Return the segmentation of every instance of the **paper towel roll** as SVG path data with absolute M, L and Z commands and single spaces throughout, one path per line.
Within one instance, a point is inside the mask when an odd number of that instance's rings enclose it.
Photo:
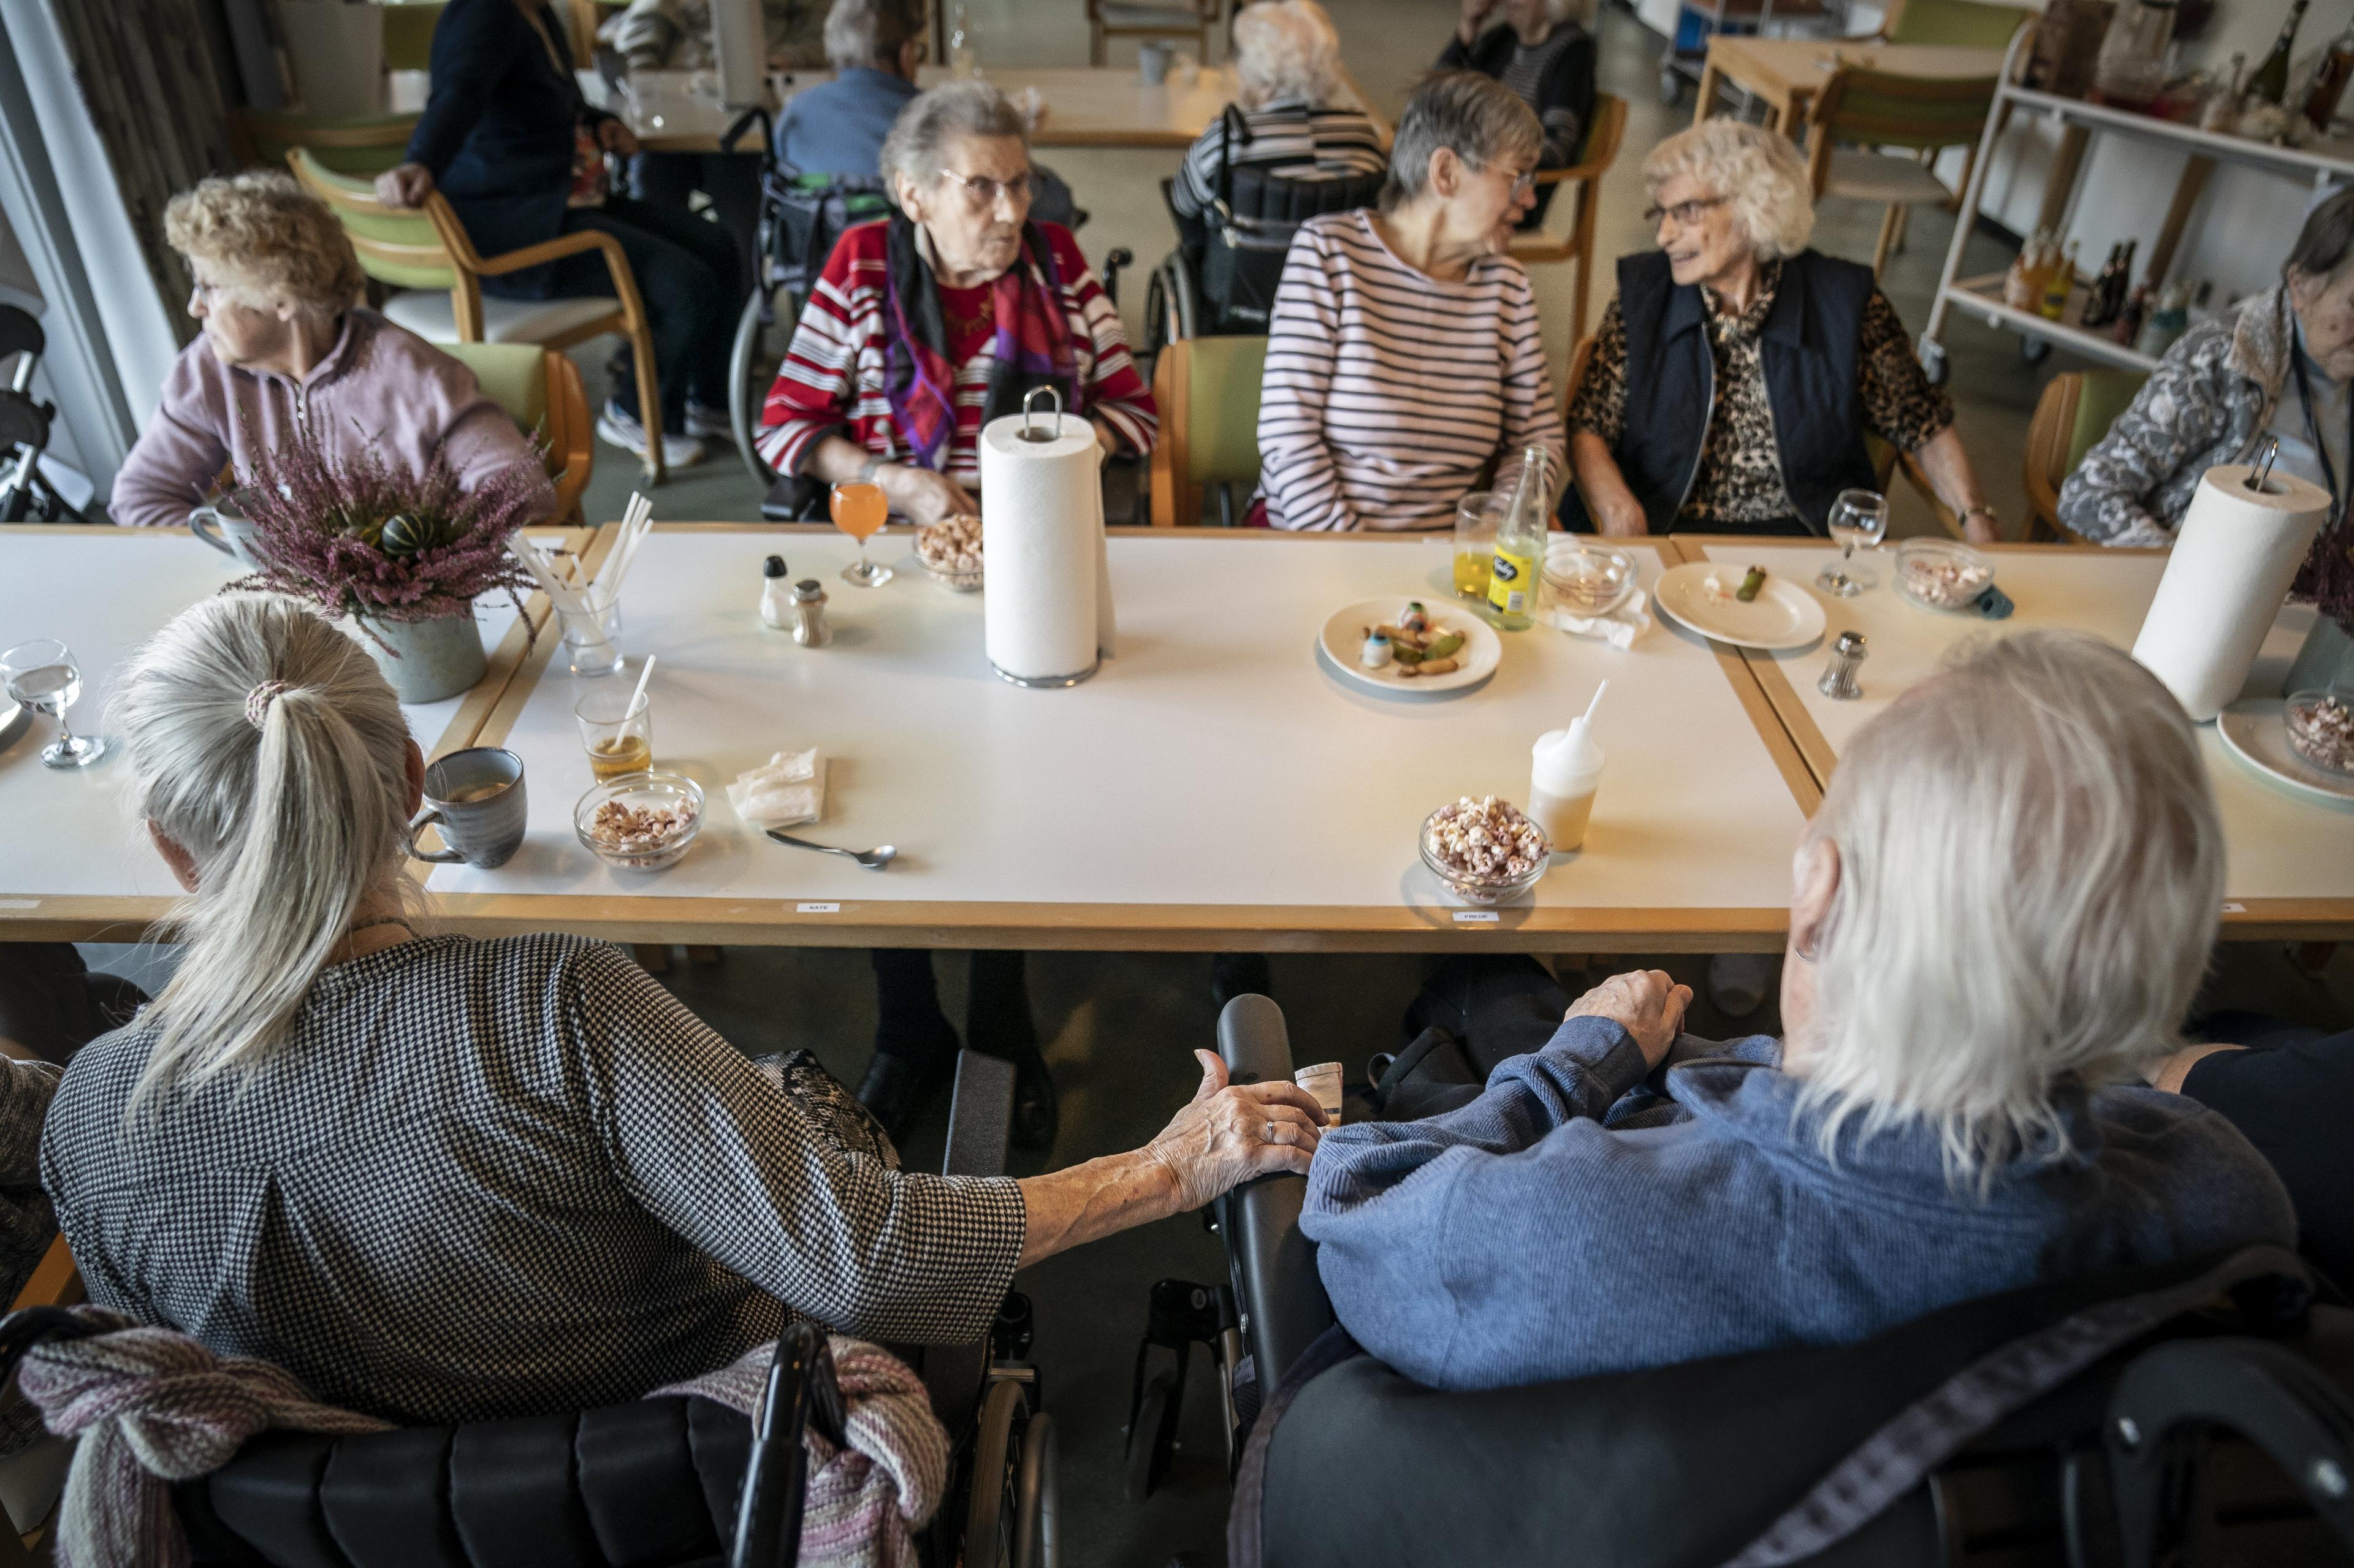
M 2133 648 L 2133 656 L 2162 679 L 2196 721 L 2209 721 L 2240 695 L 2250 668 L 2332 503 L 2327 491 L 2275 469 L 2263 493 L 2247 488 L 2248 466 L 2221 465 L 2206 471 L 2179 528 L 2161 581 Z
M 1100 656 L 1110 652 L 1112 624 L 1099 476 L 1101 451 L 1093 426 L 1084 418 L 1061 416 L 1061 434 L 1042 441 L 1023 440 L 1024 417 L 1012 415 L 988 423 L 980 437 L 985 588 L 984 614 L 987 655 L 997 673 L 1020 684 L 1070 685 L 1094 673 Z M 1055 417 L 1040 414 L 1032 428 L 1042 432 L 1054 428 Z

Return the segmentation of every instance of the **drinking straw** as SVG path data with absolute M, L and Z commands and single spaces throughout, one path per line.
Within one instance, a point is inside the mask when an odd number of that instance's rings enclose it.
M 625 716 L 634 712 L 639 703 L 644 696 L 657 656 L 650 653 L 645 660 L 636 686 L 629 702 L 624 708 Z

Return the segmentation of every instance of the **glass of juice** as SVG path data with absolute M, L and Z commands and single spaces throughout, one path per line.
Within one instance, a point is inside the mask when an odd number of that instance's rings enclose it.
M 653 766 L 651 740 L 651 694 L 636 692 L 622 683 L 607 683 L 593 690 L 576 705 L 576 722 L 596 780 L 604 781 L 628 774 L 647 771 Z
M 852 482 L 833 485 L 830 499 L 831 516 L 836 526 L 860 543 L 860 560 L 842 571 L 843 581 L 864 588 L 877 587 L 891 580 L 894 574 L 889 567 L 870 561 L 865 551 L 866 540 L 884 527 L 888 515 L 888 503 L 880 486 L 871 483 Z
M 1455 524 L 1452 580 L 1454 592 L 1460 598 L 1484 605 L 1488 599 L 1498 522 L 1511 509 L 1512 494 L 1510 490 L 1470 493 L 1458 502 Z

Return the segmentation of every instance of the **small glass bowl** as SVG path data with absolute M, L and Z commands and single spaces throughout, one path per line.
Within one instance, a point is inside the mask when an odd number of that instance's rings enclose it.
M 1922 608 L 1948 612 L 1967 609 L 1995 579 L 1995 563 L 1988 556 L 1958 542 L 1934 538 L 1914 538 L 1902 541 L 1895 549 L 1895 584 L 1901 596 Z
M 704 795 L 699 784 L 683 775 L 658 770 L 622 775 L 591 788 L 578 801 L 573 813 L 576 833 L 582 844 L 606 863 L 621 870 L 653 871 L 663 869 L 682 859 L 697 836 L 703 822 Z M 599 842 L 591 832 L 591 824 L 599 808 L 609 801 L 641 810 L 652 809 L 687 813 L 685 824 L 650 842 L 620 846 Z
M 970 571 L 953 571 L 935 567 L 927 563 L 921 563 L 924 570 L 933 580 L 950 591 L 960 593 L 970 593 L 980 591 L 983 586 L 985 570 L 977 568 Z
M 1628 553 L 1589 537 L 1571 536 L 1555 540 L 1547 546 L 1543 574 L 1544 588 L 1552 600 L 1574 615 L 1593 616 L 1607 613 L 1625 601 L 1638 582 L 1638 565 Z
M 2354 775 L 2354 690 L 2333 688 L 2301 691 L 2291 694 L 2285 704 L 2285 718 L 2290 747 L 2300 758 L 2328 773 Z M 2333 705 L 2337 714 L 2328 712 Z
M 1470 904 L 1484 906 L 1500 905 L 1526 892 L 1543 877 L 1550 866 L 1550 842 L 1545 854 L 1540 855 L 1531 868 L 1519 875 L 1498 880 L 1490 880 L 1469 876 L 1447 865 L 1433 847 L 1432 832 L 1440 811 L 1434 810 L 1426 820 L 1418 834 L 1421 862 L 1454 895 Z

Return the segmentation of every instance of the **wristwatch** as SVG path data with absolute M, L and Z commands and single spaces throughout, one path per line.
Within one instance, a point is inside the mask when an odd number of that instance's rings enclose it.
M 1961 514 L 1960 521 L 1966 525 L 1970 518 L 1982 514 L 1987 517 L 1990 524 L 1999 524 L 1999 515 L 1992 506 L 1985 503 L 1981 503 L 1969 508 Z
M 863 483 L 872 483 L 877 471 L 886 460 L 883 456 L 876 455 L 868 457 L 857 471 L 856 482 Z

